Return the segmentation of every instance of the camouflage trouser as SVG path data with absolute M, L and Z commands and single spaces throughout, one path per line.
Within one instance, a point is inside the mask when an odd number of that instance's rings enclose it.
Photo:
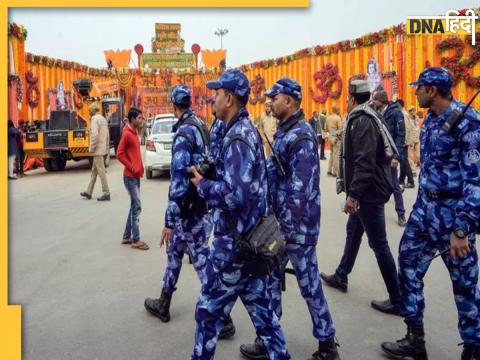
M 291 359 L 287 349 L 283 332 L 280 326 L 278 318 L 272 308 L 272 299 L 268 282 L 270 278 L 254 278 L 249 276 L 242 264 L 222 261 L 211 257 L 207 264 L 206 271 L 206 280 L 203 285 L 196 309 L 195 318 L 197 323 L 195 337 L 195 343 L 191 360 L 209 360 L 214 358 L 217 340 L 219 334 L 238 297 L 242 300 L 256 329 L 257 336 L 261 338 L 266 346 L 270 360 L 287 360 Z
M 205 266 L 208 260 L 209 253 L 208 240 L 208 234 L 210 233 L 211 225 L 208 215 L 201 219 L 192 219 L 180 220 L 176 222 L 171 242 L 167 250 L 168 261 L 163 280 L 163 289 L 170 294 L 176 290 L 176 286 L 182 265 L 182 261 L 185 251 L 188 251 L 195 269 L 202 283 L 203 283 Z
M 417 199 L 409 219 L 400 244 L 399 259 L 399 276 L 401 296 L 401 308 L 402 314 L 407 320 L 416 321 L 422 321 L 425 306 L 423 290 L 423 279 L 430 264 L 430 260 L 437 252 L 449 248 L 454 218 L 454 208 L 456 200 L 431 201 L 423 196 Z M 470 253 L 464 258 L 452 259 L 448 252 L 441 257 L 450 274 L 459 320 L 458 324 L 460 335 L 464 342 L 480 345 L 480 292 L 477 286 L 479 270 L 478 265 L 478 258 L 476 249 L 472 249 Z M 471 235 L 469 239 L 472 246 L 475 246 L 475 235 Z
M 292 265 L 303 297 L 307 304 L 313 324 L 313 336 L 320 341 L 324 341 L 331 340 L 335 335 L 335 329 L 325 296 L 324 295 L 320 278 L 316 253 L 316 246 L 291 244 L 287 244 L 282 267 L 272 275 L 272 285 L 273 307 L 279 319 L 282 315 L 281 294 L 281 277 L 288 262 L 290 261 Z

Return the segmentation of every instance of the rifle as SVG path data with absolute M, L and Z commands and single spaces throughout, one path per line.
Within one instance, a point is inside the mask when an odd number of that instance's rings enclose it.
M 424 264 L 432 262 L 434 259 L 450 251 L 450 248 L 446 248 L 432 257 L 422 261 L 420 261 L 420 264 Z
M 276 167 L 281 176 L 284 177 L 286 176 L 286 173 L 281 163 L 280 158 L 276 152 L 275 151 L 268 137 L 264 131 L 263 133 L 265 138 L 271 150 L 273 155 L 273 159 Z
M 442 128 L 445 132 L 450 133 L 456 126 L 464 116 L 467 111 L 470 107 L 473 102 L 480 92 L 480 90 L 478 90 L 467 104 L 463 110 L 461 110 L 457 108 L 452 112 L 443 125 Z
M 436 258 L 450 251 L 450 247 L 447 247 L 447 248 L 441 251 L 432 257 L 428 259 L 421 261 L 420 264 L 424 264 L 428 263 L 432 261 Z M 474 249 L 474 247 L 470 242 L 470 251 Z

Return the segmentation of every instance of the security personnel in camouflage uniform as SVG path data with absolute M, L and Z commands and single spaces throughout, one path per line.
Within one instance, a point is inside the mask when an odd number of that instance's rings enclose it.
M 271 156 L 268 161 L 268 176 L 273 202 L 273 207 L 287 244 L 282 267 L 274 273 L 272 291 L 274 298 L 274 309 L 280 319 L 282 311 L 281 302 L 281 278 L 288 261 L 292 263 L 302 295 L 307 303 L 313 323 L 313 334 L 319 343 L 318 351 L 313 354 L 311 360 L 330 360 L 339 359 L 334 338 L 335 329 L 322 288 L 316 254 L 316 248 L 320 227 L 320 168 L 316 135 L 312 128 L 306 121 L 300 106 L 302 98 L 301 87 L 297 82 L 289 78 L 281 78 L 265 94 L 271 98 L 273 114 L 279 121 L 278 129 L 274 136 L 274 151 L 279 156 L 284 175 Z M 249 359 L 268 359 L 263 343 L 257 338 L 253 344 L 241 345 L 240 352 Z
M 270 360 L 291 359 L 286 347 L 284 336 L 272 305 L 273 298 L 270 292 L 269 276 L 253 277 L 242 260 L 238 245 L 234 239 L 234 232 L 243 236 L 251 231 L 261 216 L 268 215 L 268 191 L 266 167 L 261 139 L 251 120 L 245 106 L 248 100 L 250 89 L 248 80 L 244 74 L 237 70 L 231 70 L 224 73 L 217 81 L 209 82 L 206 87 L 216 90 L 216 115 L 226 123 L 226 131 L 219 157 L 217 161 L 216 181 L 205 179 L 194 169 L 195 177 L 191 180 L 198 188 L 199 194 L 206 200 L 209 207 L 214 207 L 214 238 L 210 256 L 206 270 L 206 280 L 202 287 L 195 314 L 197 325 L 195 337 L 195 344 L 191 360 L 208 360 L 214 357 L 217 337 L 222 326 L 239 296 L 242 301 L 256 329 L 257 334 L 264 342 Z
M 210 138 L 209 155 L 209 159 L 216 164 L 219 158 L 223 142 L 223 139 L 225 135 L 226 127 L 225 123 L 221 119 L 217 118 L 214 103 L 212 105 L 212 114 L 215 118 L 215 119 L 210 129 Z M 228 316 L 225 325 L 219 335 L 218 339 L 226 339 L 230 338 L 234 335 L 236 330 L 232 320 L 230 316 Z M 214 231 L 213 223 L 213 219 L 214 213 L 213 209 L 209 209 L 209 215 L 208 219 L 211 226 L 211 231 L 207 234 L 209 239 L 212 230 Z
M 407 336 L 396 342 L 384 342 L 381 348 L 388 354 L 400 357 L 408 356 L 417 359 L 427 359 L 424 340 L 423 313 L 425 305 L 423 291 L 423 280 L 433 256 L 438 252 L 444 251 L 442 258 L 449 271 L 458 312 L 460 336 L 464 342 L 461 360 L 480 359 L 480 293 L 477 285 L 479 272 L 477 252 L 475 248 L 475 234 L 480 216 L 480 114 L 472 108 L 468 109 L 465 115 L 449 133 L 441 128 L 456 109 L 464 109 L 465 105 L 453 99 L 451 94 L 452 78 L 448 71 L 443 68 L 434 67 L 424 70 L 420 75 L 418 80 L 410 85 L 416 86 L 416 94 L 420 107 L 430 109 L 421 130 L 421 164 L 419 192 L 400 244 L 399 257 L 399 276 L 401 292 L 401 312 L 407 325 Z
M 190 184 L 187 172 L 187 168 L 202 161 L 208 152 L 208 145 L 202 133 L 203 124 L 191 108 L 191 90 L 183 85 L 179 85 L 173 89 L 171 100 L 173 104 L 175 116 L 179 119 L 172 130 L 175 132 L 172 149 L 171 178 L 169 193 L 169 199 L 165 217 L 165 223 L 160 242 L 160 246 L 167 245 L 168 260 L 163 280 L 163 286 L 161 295 L 159 299 L 146 299 L 144 304 L 147 311 L 158 317 L 166 323 L 170 320 L 169 308 L 172 295 L 175 290 L 182 264 L 183 255 L 188 251 L 194 267 L 202 283 L 204 279 L 204 272 L 209 254 L 208 237 L 211 226 L 206 211 L 204 202 L 198 195 L 195 188 Z M 225 334 L 232 336 L 235 330 L 231 321 L 226 324 L 231 334 Z
M 211 111 L 215 117 L 215 119 L 211 127 L 210 132 L 210 141 L 209 154 L 209 158 L 216 161 L 219 155 L 226 127 L 223 121 L 216 117 L 216 111 Z

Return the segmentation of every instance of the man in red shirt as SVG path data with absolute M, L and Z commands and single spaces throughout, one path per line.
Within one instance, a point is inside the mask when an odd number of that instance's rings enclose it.
M 139 216 L 141 212 L 140 191 L 140 180 L 143 176 L 144 170 L 138 133 L 143 123 L 144 119 L 141 110 L 133 107 L 128 111 L 127 121 L 123 129 L 121 139 L 117 151 L 117 158 L 124 166 L 124 183 L 131 199 L 131 203 L 129 212 L 123 237 L 122 244 L 131 244 L 131 247 L 140 250 L 148 250 L 149 246 L 145 242 L 140 240 L 139 227 Z

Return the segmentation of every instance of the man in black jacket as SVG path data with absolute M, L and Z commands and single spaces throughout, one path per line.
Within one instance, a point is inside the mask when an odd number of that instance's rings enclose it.
M 317 136 L 317 140 L 319 145 L 320 151 L 320 157 L 321 161 L 326 159 L 324 151 L 325 149 L 325 142 L 322 136 L 323 131 L 325 127 L 326 116 L 322 115 L 318 115 L 317 111 L 314 111 L 312 116 L 309 121 L 308 121 L 311 126 L 315 132 Z
M 13 120 L 8 120 L 8 179 L 12 180 L 16 180 L 18 178 L 14 174 L 14 168 L 15 158 L 17 155 L 17 139 L 20 133 L 18 129 L 15 126 Z
M 327 115 L 326 109 L 323 109 L 321 114 L 318 119 L 319 119 L 319 123 L 320 133 L 318 136 L 318 142 L 320 146 L 320 160 L 326 160 L 325 153 L 325 145 L 326 141 L 324 137 L 325 130 L 326 126 L 326 113 Z
M 343 138 L 342 159 L 339 182 L 343 184 L 342 189 L 347 195 L 345 210 L 349 215 L 347 226 L 347 236 L 343 256 L 339 265 L 333 275 L 321 274 L 322 280 L 328 285 L 346 292 L 348 284 L 348 274 L 352 271 L 361 242 L 363 233 L 366 232 L 370 246 L 374 252 L 390 298 L 384 301 L 371 301 L 372 307 L 386 313 L 398 315 L 400 298 L 396 266 L 387 241 L 386 232 L 384 204 L 389 200 L 393 189 L 390 165 L 390 155 L 393 156 L 395 147 L 381 118 L 367 103 L 370 97 L 367 81 L 354 80 L 349 87 L 348 106 L 349 114 L 345 128 L 345 133 Z M 386 147 L 390 149 L 391 155 L 387 154 Z
M 391 162 L 391 171 L 393 183 L 393 191 L 395 203 L 395 207 L 398 217 L 398 225 L 402 227 L 406 225 L 405 210 L 402 193 L 402 189 L 400 187 L 397 168 L 404 160 L 408 161 L 405 146 L 405 124 L 402 109 L 398 103 L 394 102 L 389 102 L 387 93 L 383 89 L 374 93 L 372 102 L 375 108 L 383 117 L 390 134 L 394 141 L 399 153 Z

